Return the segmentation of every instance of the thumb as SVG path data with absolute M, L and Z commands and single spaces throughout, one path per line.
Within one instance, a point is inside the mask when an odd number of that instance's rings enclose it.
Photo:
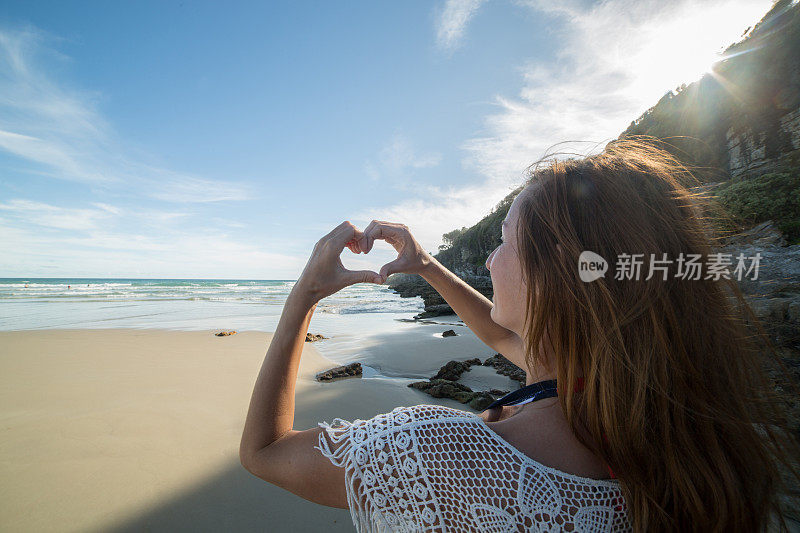
M 347 280 L 349 284 L 360 283 L 375 283 L 379 284 L 383 282 L 379 274 L 369 270 L 362 270 L 360 271 L 348 271 Z
M 390 274 L 401 271 L 401 267 L 402 259 L 398 258 L 384 265 L 380 270 L 380 276 L 382 280 L 386 280 Z

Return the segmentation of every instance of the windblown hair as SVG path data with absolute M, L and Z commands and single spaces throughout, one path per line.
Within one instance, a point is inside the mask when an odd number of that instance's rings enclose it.
M 517 239 L 527 294 L 525 341 L 529 368 L 548 367 L 540 347 L 548 342 L 556 359 L 550 364 L 564 393 L 558 397 L 575 436 L 609 465 L 622 484 L 631 524 L 636 531 L 763 531 L 777 517 L 785 528 L 779 502 L 784 487 L 779 470 L 781 463 L 797 478 L 797 440 L 789 434 L 785 406 L 765 370 L 766 353 L 785 371 L 764 331 L 741 294 L 735 279 L 707 279 L 704 267 L 700 279 L 682 279 L 676 273 L 678 254 L 700 254 L 706 267 L 716 235 L 704 214 L 705 199 L 688 188 L 699 184 L 690 171 L 653 139 L 631 138 L 611 142 L 598 156 L 537 164 L 522 190 Z M 583 250 L 593 251 L 608 260 L 608 272 L 594 282 L 579 279 L 578 260 Z M 644 254 L 639 279 L 616 279 L 619 254 Z M 668 279 L 659 270 L 647 279 L 651 255 L 661 261 L 667 253 Z M 584 376 L 585 390 L 574 394 L 575 379 Z

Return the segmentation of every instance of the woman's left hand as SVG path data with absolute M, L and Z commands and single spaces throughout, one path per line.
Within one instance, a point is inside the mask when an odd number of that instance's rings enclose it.
M 300 291 L 304 298 L 309 298 L 314 305 L 320 300 L 337 292 L 345 287 L 357 283 L 371 282 L 379 284 L 383 281 L 379 274 L 371 270 L 352 271 L 346 269 L 339 258 L 345 246 L 355 253 L 362 252 L 357 242 L 364 234 L 347 220 L 318 241 L 307 264 L 292 291 Z

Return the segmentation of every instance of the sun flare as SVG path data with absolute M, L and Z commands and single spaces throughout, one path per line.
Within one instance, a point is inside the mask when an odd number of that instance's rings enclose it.
M 770 9 L 770 2 L 747 0 L 707 5 L 689 5 L 669 20 L 661 20 L 646 29 L 647 33 L 640 49 L 632 58 L 638 73 L 636 83 L 639 87 L 642 95 L 656 98 L 663 93 L 684 83 L 689 84 L 712 70 L 713 64 L 723 59 L 722 53 L 730 45 L 742 39 L 749 29 L 750 21 L 758 20 Z

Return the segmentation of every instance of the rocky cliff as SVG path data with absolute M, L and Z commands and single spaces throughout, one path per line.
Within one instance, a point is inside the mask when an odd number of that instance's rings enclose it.
M 715 64 L 711 72 L 694 82 L 669 91 L 652 107 L 631 123 L 621 136 L 650 135 L 667 140 L 673 147 L 673 153 L 684 162 L 699 168 L 698 177 L 731 179 L 779 171 L 785 168 L 797 168 L 800 161 L 800 32 L 800 6 L 788 0 L 781 0 L 747 34 L 745 38 L 725 49 L 722 61 Z

